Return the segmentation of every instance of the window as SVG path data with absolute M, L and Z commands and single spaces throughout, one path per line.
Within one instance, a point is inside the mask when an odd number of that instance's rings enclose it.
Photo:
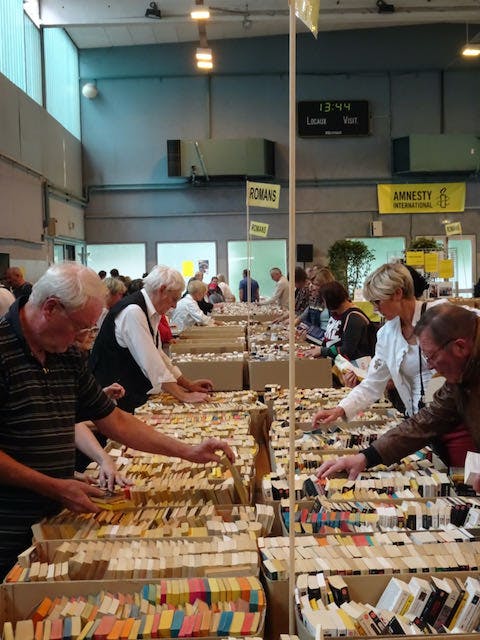
M 374 255 L 374 260 L 371 264 L 369 272 L 372 272 L 383 264 L 390 262 L 396 259 L 404 259 L 405 243 L 405 237 L 368 237 L 366 238 L 347 238 L 350 240 L 357 240 L 363 242 Z
M 212 276 L 217 274 L 216 242 L 187 242 L 185 243 L 157 243 L 157 263 L 169 266 L 178 270 L 184 276 L 186 284 L 197 271 L 204 271 L 204 281 L 208 284 Z
M 39 30 L 25 13 L 24 18 L 25 63 L 25 85 L 24 89 L 29 96 L 43 107 L 42 77 L 41 60 L 41 42 Z
M 270 268 L 275 267 L 281 268 L 283 274 L 287 275 L 287 240 L 254 240 L 249 242 L 251 259 L 250 264 L 251 277 L 258 281 L 261 297 L 270 297 L 273 293 L 275 284 L 270 277 Z M 233 294 L 238 298 L 238 285 L 242 277 L 243 270 L 247 268 L 247 241 L 228 241 L 228 276 L 229 284 Z
M 473 285 L 475 280 L 474 269 L 473 256 L 476 255 L 475 236 L 471 235 L 464 235 L 460 237 L 448 237 L 448 253 L 454 264 L 454 276 L 451 280 L 453 287 L 453 294 L 468 297 L 472 296 Z M 432 237 L 444 246 L 446 241 L 444 236 L 434 236 Z
M 25 50 L 23 21 L 24 17 L 23 6 L 22 0 L 2 0 L 0 3 L 0 71 L 10 80 L 21 89 L 25 90 Z
M 140 278 L 146 270 L 146 253 L 145 244 L 141 243 L 131 243 L 127 244 L 87 244 L 87 265 L 98 273 L 101 270 L 105 270 L 109 276 L 109 271 L 113 268 L 117 268 L 120 274 L 130 277 L 132 279 Z
M 49 28 L 43 30 L 44 38 L 45 78 L 46 94 L 46 107 L 48 112 L 73 135 L 79 139 L 81 138 L 80 124 L 79 79 L 78 52 L 75 46 L 63 29 L 57 28 Z

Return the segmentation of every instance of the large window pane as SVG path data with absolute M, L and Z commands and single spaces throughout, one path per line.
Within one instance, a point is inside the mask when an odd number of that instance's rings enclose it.
M 453 287 L 453 293 L 467 297 L 471 297 L 474 281 L 474 276 L 473 257 L 475 254 L 475 236 L 465 236 L 461 237 L 448 237 L 448 251 L 449 257 L 454 261 L 454 276 L 451 280 Z M 445 242 L 445 237 L 441 236 L 434 236 L 434 238 L 444 246 Z
M 204 281 L 208 284 L 212 276 L 217 275 L 217 267 L 216 246 L 216 242 L 193 242 L 179 243 L 157 243 L 157 263 L 169 266 L 178 270 L 184 277 L 186 282 L 198 271 L 204 271 Z
M 87 265 L 96 271 L 105 270 L 108 276 L 111 268 L 117 268 L 121 274 L 129 277 L 132 279 L 140 278 L 146 270 L 146 255 L 145 244 L 141 243 L 133 243 L 129 244 L 87 244 Z
M 24 16 L 25 57 L 25 90 L 27 94 L 39 104 L 43 105 L 42 83 L 41 62 L 41 50 L 40 31 L 26 14 Z
M 46 109 L 55 118 L 73 135 L 80 139 L 79 69 L 78 64 L 78 53 L 75 46 L 63 29 L 57 28 L 49 28 L 44 30 L 44 49 L 46 92 Z
M 0 72 L 20 88 L 25 90 L 25 67 L 24 44 L 23 17 L 23 4 L 22 0 L 0 0 Z
M 374 260 L 371 264 L 370 268 L 370 272 L 372 272 L 381 265 L 396 259 L 404 259 L 405 243 L 405 237 L 358 237 L 356 238 L 348 238 L 351 240 L 357 240 L 363 242 L 374 255 Z
M 270 297 L 273 293 L 276 284 L 271 280 L 269 271 L 273 267 L 279 267 L 286 276 L 287 272 L 287 240 L 255 240 L 249 242 L 251 259 L 250 265 L 251 275 L 259 283 L 260 297 Z M 238 285 L 242 277 L 243 269 L 247 268 L 247 241 L 228 241 L 228 277 L 231 290 L 238 299 Z

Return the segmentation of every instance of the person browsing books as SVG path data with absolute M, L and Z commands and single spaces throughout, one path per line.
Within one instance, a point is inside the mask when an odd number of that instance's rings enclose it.
M 419 350 L 413 328 L 420 318 L 423 303 L 415 299 L 414 292 L 414 284 L 409 270 L 399 261 L 382 265 L 367 277 L 364 286 L 364 297 L 372 302 L 377 311 L 383 315 L 386 322 L 378 331 L 375 352 L 364 380 L 349 393 L 335 408 L 319 410 L 313 418 L 313 424 L 330 423 L 343 418 L 350 420 L 361 411 L 369 407 L 382 396 L 389 380 L 393 380 L 407 415 L 411 416 L 417 411 L 422 395 L 421 388 L 425 388 L 432 376 L 432 372 L 425 361 L 419 361 Z
M 112 308 L 106 316 L 93 347 L 90 358 L 90 366 L 96 378 L 104 388 L 113 382 L 117 382 L 125 388 L 125 396 L 118 401 L 119 407 L 130 412 L 145 403 L 149 392 L 165 391 L 183 402 L 204 402 L 212 389 L 212 382 L 206 378 L 192 381 L 185 377 L 162 350 L 158 329 L 161 314 L 175 307 L 181 296 L 184 285 L 184 278 L 177 270 L 158 264 L 144 279 L 143 289 L 125 297 Z
M 434 369 L 447 380 L 435 394 L 431 403 L 380 437 L 371 445 L 360 453 L 325 462 L 317 471 L 317 477 L 326 477 L 341 471 L 346 471 L 350 479 L 355 479 L 361 471 L 378 464 L 389 465 L 418 450 L 436 438 L 451 432 L 462 422 L 471 435 L 476 447 L 480 447 L 480 318 L 469 309 L 446 302 L 430 308 L 420 317 L 413 330 L 425 362 L 430 369 Z M 480 492 L 480 477 L 473 482 L 473 488 Z
M 0 323 L 0 514 L 0 576 L 4 575 L 21 551 L 31 544 L 31 524 L 66 507 L 77 512 L 96 512 L 100 510 L 90 498 L 104 496 L 103 490 L 74 479 L 75 422 L 79 419 L 91 419 L 104 435 L 135 449 L 198 462 L 218 461 L 217 451 L 222 449 L 232 461 L 234 456 L 228 444 L 216 438 L 206 439 L 193 446 L 165 435 L 118 408 L 105 394 L 86 367 L 78 350 L 71 348 L 77 339 L 95 326 L 104 304 L 106 287 L 94 271 L 78 263 L 67 263 L 52 265 L 33 286 L 29 299 L 22 297 L 16 300 Z

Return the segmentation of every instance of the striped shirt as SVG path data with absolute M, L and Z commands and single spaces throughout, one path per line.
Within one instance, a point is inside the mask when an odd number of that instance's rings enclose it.
M 22 464 L 53 477 L 62 478 L 73 478 L 75 449 L 74 430 L 76 414 L 96 420 L 105 417 L 113 411 L 115 406 L 105 395 L 85 366 L 81 354 L 73 348 L 64 353 L 48 353 L 44 366 L 32 355 L 22 333 L 18 311 L 27 299 L 21 298 L 14 303 L 7 314 L 0 322 L 0 449 Z M 25 535 L 31 536 L 29 529 L 31 524 L 42 517 L 59 509 L 60 505 L 32 491 L 19 487 L 0 484 L 0 563 L 8 548 L 17 547 L 13 536 L 25 539 Z

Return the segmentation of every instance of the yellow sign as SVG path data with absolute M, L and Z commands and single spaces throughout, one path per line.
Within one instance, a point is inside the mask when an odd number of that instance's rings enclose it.
M 183 261 L 182 264 L 182 274 L 185 278 L 189 277 L 193 277 L 195 272 L 194 267 L 194 262 L 192 261 Z
M 424 267 L 424 251 L 406 251 L 406 265 L 414 267 Z
M 406 213 L 432 213 L 463 212 L 465 207 L 465 183 L 428 183 L 424 184 L 377 184 L 377 192 L 379 213 L 383 214 Z
M 424 268 L 426 272 L 431 273 L 435 273 L 438 271 L 439 263 L 439 257 L 437 252 L 429 252 L 425 254 L 424 259 Z
M 452 259 L 444 259 L 439 261 L 438 276 L 439 278 L 448 279 L 453 278 L 454 274 L 454 265 Z
M 278 208 L 280 199 L 280 185 L 252 182 L 247 181 L 247 204 L 251 206 L 273 208 Z
M 250 235 L 262 237 L 267 237 L 268 233 L 269 225 L 270 224 L 251 221 L 250 223 L 250 227 L 249 231 Z
M 296 0 L 295 11 L 296 16 L 308 27 L 316 39 L 318 33 L 318 22 L 320 6 L 320 0 Z
M 452 223 L 449 223 L 445 224 L 445 232 L 447 236 L 456 235 L 461 235 L 462 233 L 462 226 L 460 222 L 456 222 Z

